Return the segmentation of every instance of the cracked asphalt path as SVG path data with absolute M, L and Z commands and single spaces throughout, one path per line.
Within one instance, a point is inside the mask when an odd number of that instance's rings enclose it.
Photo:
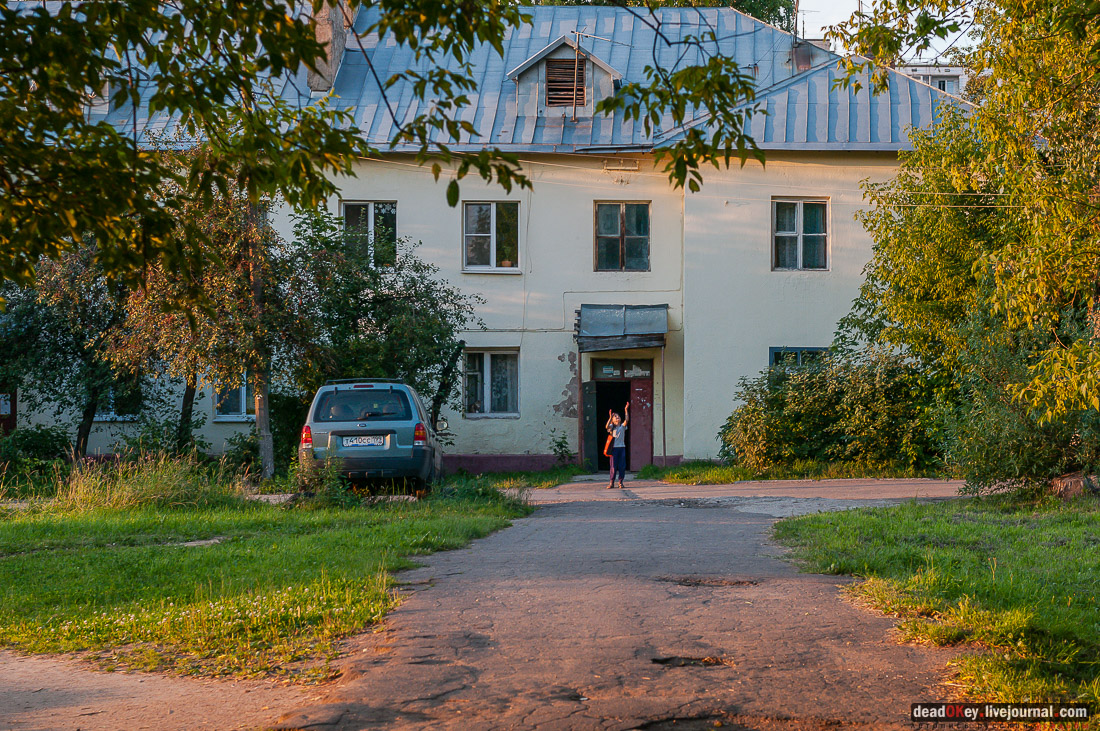
M 713 728 L 717 722 L 734 729 L 907 729 L 910 702 L 945 699 L 939 683 L 952 652 L 897 644 L 892 635 L 893 621 L 853 607 L 842 598 L 843 577 L 800 574 L 766 538 L 776 516 L 919 499 L 943 499 L 955 494 L 959 483 L 879 480 L 769 483 L 689 487 L 634 482 L 625 490 L 605 490 L 599 483 L 573 484 L 532 494 L 540 509 L 506 529 L 463 549 L 424 557 L 424 567 L 398 575 L 405 598 L 378 632 L 351 640 L 340 666 L 344 675 L 323 700 L 284 714 L 276 729 L 518 729 Z

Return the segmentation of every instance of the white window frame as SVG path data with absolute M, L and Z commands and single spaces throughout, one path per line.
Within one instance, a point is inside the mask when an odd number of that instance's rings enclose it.
M 375 225 L 375 209 L 377 204 L 392 204 L 395 210 L 394 215 L 394 230 L 392 234 L 396 243 L 398 238 L 397 227 L 397 217 L 398 201 L 394 200 L 341 200 L 340 212 L 342 225 L 346 227 L 347 223 L 347 206 L 351 205 L 358 206 L 368 206 L 368 216 L 366 226 L 368 234 L 368 255 L 372 263 L 375 261 L 374 239 Z
M 254 410 L 255 406 L 254 401 L 248 399 L 248 374 L 241 374 L 241 381 L 238 387 L 243 411 L 238 413 L 220 414 L 218 406 L 220 389 L 213 388 L 212 402 L 213 421 L 219 423 L 245 423 L 255 421 L 255 413 L 248 413 L 250 402 Z
M 777 197 L 771 199 L 771 233 L 769 251 L 771 270 L 781 272 L 799 271 L 812 272 L 830 271 L 832 262 L 831 251 L 832 223 L 831 219 L 832 209 L 830 198 L 825 197 Z M 804 268 L 803 253 L 804 219 L 803 215 L 805 203 L 819 203 L 825 205 L 825 267 Z M 776 267 L 776 236 L 796 236 L 797 267 Z M 778 218 L 777 209 L 778 203 L 790 203 L 797 204 L 795 231 L 777 231 Z
M 467 200 L 462 202 L 460 210 L 460 221 L 463 271 L 469 273 L 483 273 L 516 274 L 521 273 L 520 260 L 522 245 L 521 235 L 523 227 L 521 223 L 522 211 L 522 206 L 518 201 L 510 200 Z M 486 234 L 471 234 L 466 231 L 466 209 L 468 205 L 491 205 L 490 230 L 490 265 L 470 264 L 467 260 L 468 247 L 467 246 L 467 236 L 482 236 Z M 496 265 L 497 257 L 497 230 L 496 226 L 498 206 L 503 203 L 517 204 L 516 261 L 512 267 L 502 267 Z
M 463 390 L 462 412 L 465 419 L 516 419 L 520 417 L 521 403 L 520 378 L 521 380 L 519 351 L 515 349 L 499 348 L 467 348 L 463 354 L 463 374 L 462 378 Z M 484 411 L 471 413 L 466 410 L 467 399 L 467 376 L 469 372 L 466 367 L 466 360 L 469 355 L 480 355 L 482 360 L 481 381 L 481 402 L 487 406 L 491 403 L 491 361 L 489 356 L 496 355 L 508 355 L 516 357 L 516 412 L 496 412 Z

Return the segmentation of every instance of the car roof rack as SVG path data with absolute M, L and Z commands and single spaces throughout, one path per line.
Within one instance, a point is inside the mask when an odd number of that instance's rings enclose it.
M 401 379 L 366 378 L 360 378 L 358 379 L 334 379 L 328 380 L 322 385 L 334 385 L 354 383 L 387 383 L 402 384 L 405 382 Z

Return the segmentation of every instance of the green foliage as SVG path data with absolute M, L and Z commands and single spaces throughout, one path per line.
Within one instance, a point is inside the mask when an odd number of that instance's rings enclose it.
M 221 458 L 228 469 L 237 474 L 254 473 L 259 461 L 259 439 L 254 428 L 245 433 L 236 433 L 226 438 L 226 445 Z
M 550 438 L 551 452 L 557 457 L 558 465 L 563 466 L 575 463 L 575 454 L 572 450 L 567 433 L 563 430 L 559 430 L 556 428 L 550 428 Z
M 672 484 L 692 485 L 715 484 L 730 484 L 743 481 L 768 480 L 878 479 L 923 477 L 940 478 L 944 476 L 943 471 L 932 465 L 919 468 L 895 463 L 870 464 L 866 462 L 823 461 L 810 459 L 804 459 L 775 464 L 761 470 L 756 470 L 740 465 L 717 464 L 706 461 L 693 461 L 670 467 L 644 466 L 637 474 L 638 479 L 657 480 Z
M 936 406 L 928 415 L 944 446 L 946 458 L 966 477 L 971 491 L 1037 487 L 1058 474 L 1097 467 L 1100 388 L 1090 374 L 1096 356 L 1096 272 L 1100 254 L 1095 234 L 1095 212 L 1081 186 L 1096 186 L 1100 177 L 1090 161 L 1099 129 L 1092 105 L 1093 94 L 1065 75 L 1093 73 L 1094 67 L 1064 34 L 1043 32 L 1037 45 L 1020 46 L 1019 40 L 1049 8 L 1037 5 L 1038 16 L 1021 16 L 1015 3 L 1004 3 L 1005 14 L 983 14 L 983 42 L 970 58 L 983 103 L 969 114 L 948 113 L 933 130 L 912 133 L 913 151 L 902 154 L 900 172 L 890 181 L 865 186 L 870 207 L 859 216 L 876 243 L 854 311 L 842 324 L 841 340 L 853 348 L 862 339 L 901 350 L 917 362 L 935 386 Z M 1054 105 L 1048 74 L 1059 79 L 1066 96 Z M 1034 114 L 1035 105 L 1058 112 Z
M 356 159 L 372 157 L 396 146 L 412 146 L 416 162 L 429 168 L 437 179 L 448 169 L 447 200 L 457 205 L 460 180 L 471 174 L 505 188 L 532 187 L 515 154 L 494 147 L 458 152 L 452 145 L 469 140 L 474 128 L 465 117 L 475 85 L 471 59 L 481 43 L 501 55 L 505 38 L 530 20 L 522 5 L 471 0 L 417 0 L 396 4 L 357 2 L 331 7 L 318 0 L 301 7 L 287 0 L 223 4 L 186 0 L 170 4 L 146 0 L 106 0 L 94 3 L 62 2 L 55 7 L 7 5 L 0 8 L 0 47 L 11 50 L 0 61 L 0 167 L 10 175 L 0 201 L 0 277 L 30 285 L 40 258 L 58 259 L 88 234 L 98 242 L 94 261 L 112 280 L 138 284 L 153 261 L 180 275 L 184 300 L 203 303 L 201 248 L 212 243 L 208 232 L 185 221 L 186 236 L 177 235 L 182 211 L 189 205 L 208 203 L 236 187 L 255 205 L 269 195 L 297 207 L 313 207 L 336 192 L 333 180 L 350 172 Z M 742 105 L 753 98 L 753 80 L 728 60 L 711 55 L 702 65 L 649 70 L 647 82 L 628 85 L 600 104 L 603 111 L 622 110 L 647 125 L 671 117 L 673 127 L 698 117 L 700 103 L 712 116 L 713 137 L 694 133 L 662 150 L 672 182 L 698 190 L 699 166 L 753 153 Z M 315 39 L 313 24 L 333 21 L 342 28 L 359 7 L 377 9 L 377 21 L 362 31 L 413 48 L 416 66 L 384 82 L 386 90 L 403 81 L 422 102 L 413 117 L 397 121 L 388 140 L 367 140 L 350 112 L 326 99 L 306 106 L 283 99 L 283 79 L 327 66 L 326 49 Z M 185 141 L 205 140 L 210 155 L 190 158 L 185 168 L 147 144 L 138 121 L 154 116 L 176 118 Z M 653 26 L 659 46 L 706 44 L 714 34 L 666 36 L 651 9 L 638 8 L 638 21 Z M 744 0 L 746 10 L 790 22 L 789 0 Z M 116 113 L 117 126 L 100 120 L 107 108 Z
M 778 522 L 774 533 L 813 571 L 835 574 L 855 573 L 870 580 L 856 586 L 853 593 L 880 610 L 903 619 L 899 627 L 904 638 L 940 644 L 975 643 L 958 663 L 957 678 L 975 700 L 1100 702 L 1100 599 L 1094 581 L 1095 528 L 1100 514 L 1094 499 L 1066 505 L 1057 500 L 1037 503 L 997 498 L 952 501 L 925 505 L 912 502 L 891 508 L 863 509 L 799 517 Z
M 160 418 L 152 409 L 143 409 L 137 421 L 121 434 L 115 447 L 116 451 L 128 456 L 141 457 L 154 454 L 175 454 L 180 452 L 177 436 L 179 418 L 175 416 Z M 207 451 L 212 445 L 200 437 L 195 437 L 194 432 L 201 430 L 206 422 L 206 414 L 200 414 L 191 418 L 189 431 L 192 435 L 191 441 L 183 452 Z
M 979 104 L 964 117 L 950 118 L 921 140 L 898 179 L 884 186 L 870 186 L 869 198 L 883 208 L 866 219 L 884 253 L 872 263 L 870 283 L 884 288 L 872 298 L 889 337 L 910 342 L 917 352 L 928 344 L 946 346 L 946 369 L 954 369 L 952 342 L 965 344 L 952 323 L 964 312 L 978 310 L 1015 338 L 1026 331 L 1031 344 L 1026 370 L 1002 385 L 1041 422 L 1072 424 L 1080 411 L 1100 411 L 1100 239 L 1097 235 L 1095 192 L 1100 184 L 1100 170 L 1096 165 L 1100 128 L 1095 101 L 1100 72 L 1100 12 L 1095 3 L 1013 0 L 984 3 L 950 0 L 928 4 L 899 0 L 874 5 L 868 17 L 841 30 L 857 51 L 887 61 L 912 42 L 927 48 L 929 33 L 940 36 L 957 28 L 960 17 L 975 21 L 977 46 L 962 57 L 974 81 L 971 95 Z M 943 286 L 905 290 L 906 281 Z M 923 305 L 931 316 L 926 324 L 918 316 Z
M 8 468 L 31 471 L 49 463 L 66 458 L 70 455 L 71 443 L 69 435 L 59 426 L 33 425 L 19 428 L 6 435 L 0 436 L 0 463 L 6 464 Z
M 345 230 L 340 219 L 320 209 L 295 214 L 294 240 L 287 245 L 289 269 L 296 273 L 291 281 L 303 322 L 309 328 L 311 351 L 296 362 L 295 381 L 309 395 L 329 378 L 397 378 L 415 387 L 431 410 L 455 397 L 460 380 L 457 359 L 461 353 L 460 332 L 480 325 L 473 307 L 484 300 L 467 294 L 437 275 L 439 268 L 416 257 L 416 243 L 400 238 L 396 243 L 396 257 L 392 266 L 375 267 L 372 252 L 361 244 L 363 232 Z
M 34 290 L 7 284 L 1 291 L 8 307 L 0 316 L 0 378 L 19 389 L 24 404 L 33 410 L 53 405 L 56 415 L 67 409 L 79 415 L 74 450 L 77 456 L 85 456 L 95 413 L 109 410 L 112 391 L 126 391 L 130 381 L 121 382 L 103 355 L 102 349 L 109 330 L 122 316 L 119 288 L 108 283 L 95 259 L 96 247 L 86 244 L 54 261 L 42 259 L 35 270 L 37 284 Z
M 719 431 L 720 457 L 755 474 L 798 461 L 835 461 L 873 466 L 895 465 L 911 469 L 924 469 L 939 462 L 934 420 L 930 419 L 934 399 L 930 386 L 918 368 L 904 357 L 872 349 L 853 354 L 829 353 L 820 362 L 798 366 L 774 366 L 753 379 L 742 378 L 735 398 L 742 402 Z

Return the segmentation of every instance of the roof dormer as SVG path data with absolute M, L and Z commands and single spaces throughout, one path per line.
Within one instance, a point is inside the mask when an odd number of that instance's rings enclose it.
M 582 117 L 593 117 L 595 102 L 612 95 L 623 75 L 567 36 L 561 36 L 512 70 L 507 77 L 517 83 L 517 105 L 520 116 L 539 116 L 556 115 Z

